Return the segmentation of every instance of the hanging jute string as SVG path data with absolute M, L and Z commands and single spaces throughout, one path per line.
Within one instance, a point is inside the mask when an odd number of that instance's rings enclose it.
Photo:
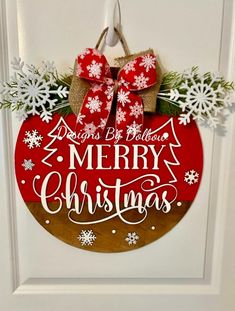
M 126 56 L 130 55 L 130 52 L 126 41 L 124 37 L 120 31 L 116 28 L 114 28 L 115 31 L 122 46 Z M 107 33 L 108 29 L 108 27 L 104 29 L 101 34 L 99 38 L 95 47 L 95 49 L 99 50 L 100 46 L 100 44 L 101 44 L 104 37 Z
M 72 81 L 70 88 L 69 99 L 70 104 L 71 108 L 75 114 L 78 114 L 82 105 L 85 96 L 87 92 L 90 88 L 90 83 L 85 80 L 78 77 L 77 72 L 77 59 L 74 65 L 74 69 Z M 156 103 L 157 95 L 159 91 L 162 79 L 162 75 L 160 67 L 157 61 L 156 66 L 157 76 L 157 80 L 156 84 L 151 87 L 145 90 L 137 92 L 142 98 L 144 106 L 144 111 L 147 112 L 152 112 L 152 113 L 156 111 Z M 124 50 L 125 56 L 113 59 L 115 60 L 115 64 L 118 68 L 114 68 L 113 72 L 118 72 L 122 68 L 130 61 L 134 60 L 137 56 L 143 56 L 149 53 L 154 53 L 152 49 L 147 50 L 139 53 L 134 54 L 130 54 L 130 52 L 125 39 L 123 35 L 115 28 L 116 33 Z M 106 34 L 107 34 L 108 28 L 105 28 L 102 32 L 95 47 L 98 50 Z

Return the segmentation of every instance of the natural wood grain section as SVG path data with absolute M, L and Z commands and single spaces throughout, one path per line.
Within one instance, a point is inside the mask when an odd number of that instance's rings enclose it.
M 51 215 L 46 212 L 38 202 L 30 202 L 26 203 L 30 211 L 40 224 L 49 232 L 53 235 L 66 243 L 76 247 L 91 251 L 100 252 L 122 252 L 127 251 L 141 247 L 155 241 L 172 229 L 182 218 L 188 210 L 192 202 L 186 201 L 182 201 L 181 206 L 177 206 L 177 202 L 174 203 L 170 212 L 166 214 L 153 208 L 148 209 L 148 215 L 142 223 L 137 225 L 129 225 L 124 223 L 117 217 L 103 223 L 88 225 L 81 225 L 75 224 L 68 219 L 68 210 L 64 205 L 59 213 L 55 215 Z M 92 246 L 82 246 L 80 241 L 77 238 L 82 230 L 90 230 L 91 228 L 97 237 Z M 125 239 L 127 236 L 128 232 L 136 232 L 140 238 L 135 245 L 129 245 Z M 92 216 L 85 211 L 78 219 L 91 220 Z M 128 213 L 128 219 L 137 220 L 139 216 L 135 211 L 132 214 Z M 101 218 L 108 215 L 103 210 L 99 210 L 98 212 Z M 52 208 L 57 203 L 48 203 Z M 50 220 L 50 224 L 46 224 L 46 220 Z M 116 234 L 112 234 L 112 230 L 116 230 Z M 156 230 L 151 230 L 153 225 Z

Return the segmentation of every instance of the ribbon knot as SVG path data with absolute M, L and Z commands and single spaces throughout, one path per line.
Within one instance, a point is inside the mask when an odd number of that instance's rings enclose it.
M 78 77 L 86 80 L 90 83 L 90 87 L 85 96 L 77 120 L 77 130 L 84 132 L 90 135 L 93 134 L 102 133 L 106 126 L 110 113 L 115 92 L 117 95 L 116 118 L 115 125 L 117 131 L 124 136 L 128 133 L 137 134 L 142 132 L 143 122 L 143 116 L 144 112 L 142 99 L 138 92 L 153 86 L 156 82 L 156 58 L 154 54 L 150 53 L 137 57 L 126 64 L 119 72 L 116 80 L 113 79 L 110 67 L 104 55 L 95 49 L 89 48 L 77 57 L 77 71 L 76 73 Z

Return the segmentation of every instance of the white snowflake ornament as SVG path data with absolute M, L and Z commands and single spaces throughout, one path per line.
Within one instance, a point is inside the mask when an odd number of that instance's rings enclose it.
M 16 118 L 20 121 L 24 121 L 28 118 L 28 114 L 26 113 L 24 109 L 20 109 L 16 111 Z
M 191 83 L 188 82 L 188 79 L 180 88 L 187 91 L 186 95 L 180 94 L 178 98 L 185 98 L 185 101 L 179 100 L 180 107 L 184 113 L 180 115 L 179 119 L 180 123 L 185 125 L 190 122 L 190 116 L 197 120 L 204 120 L 205 115 L 208 119 L 207 123 L 212 127 L 216 127 L 219 122 L 218 117 L 219 112 L 223 109 L 222 104 L 220 107 L 221 100 L 221 96 L 224 96 L 224 92 L 220 85 L 215 90 L 211 85 L 216 81 L 212 79 L 209 85 L 205 83 L 205 77 L 200 77 L 200 82 L 194 83 L 194 81 L 191 77 Z
M 43 61 L 42 64 L 43 64 L 42 66 L 42 70 L 44 74 L 54 74 L 56 73 L 56 69 L 54 61 Z
M 179 117 L 179 123 L 185 125 L 189 123 L 191 119 L 206 122 L 210 128 L 216 128 L 219 123 L 220 125 L 220 119 L 225 108 L 231 107 L 234 102 L 234 93 L 231 89 L 231 86 L 227 87 L 222 77 L 216 73 L 207 73 L 203 75 L 199 75 L 197 68 L 193 68 L 184 72 L 181 79 L 182 80 L 177 88 L 172 89 L 166 93 L 162 92 L 158 94 L 159 98 L 164 99 L 182 109 L 182 112 Z
M 11 63 L 15 72 L 8 83 L 3 83 L 1 92 L 5 97 L 7 101 L 11 103 L 12 110 L 19 109 L 22 120 L 26 119 L 26 115 L 40 115 L 42 121 L 48 122 L 52 119 L 52 115 L 51 111 L 58 101 L 57 97 L 66 99 L 68 96 L 68 91 L 66 87 L 62 85 L 58 86 L 56 80 L 56 70 L 53 62 L 43 62 L 41 69 L 37 69 L 34 65 L 25 65 L 23 61 L 19 58 L 15 58 Z
M 16 71 L 23 73 L 24 62 L 22 61 L 20 57 L 18 58 L 16 57 L 15 56 L 11 62 L 12 68 L 13 69 Z

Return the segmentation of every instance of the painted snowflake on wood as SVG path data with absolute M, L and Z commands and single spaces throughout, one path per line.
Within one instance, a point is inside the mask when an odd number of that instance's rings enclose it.
M 31 131 L 26 131 L 25 133 L 25 137 L 23 141 L 27 145 L 29 149 L 33 149 L 35 147 L 39 147 L 41 146 L 41 142 L 43 138 L 41 135 L 40 136 L 37 130 L 33 130 Z
M 96 237 L 93 231 L 94 230 L 82 230 L 79 236 L 78 237 L 79 241 L 80 241 L 82 246 L 92 246 L 93 243 L 96 239 Z
M 32 159 L 26 160 L 28 159 L 24 159 L 24 163 L 23 161 L 22 166 L 24 167 L 25 171 L 30 170 L 32 170 L 35 165 L 32 161 Z
M 192 169 L 192 170 L 185 172 L 185 174 L 184 181 L 190 185 L 192 185 L 198 182 L 199 175 L 196 171 Z
M 137 242 L 139 239 L 139 237 L 136 232 L 129 232 L 125 240 L 127 241 L 128 245 L 132 245 L 135 244 L 133 245 L 137 244 Z

